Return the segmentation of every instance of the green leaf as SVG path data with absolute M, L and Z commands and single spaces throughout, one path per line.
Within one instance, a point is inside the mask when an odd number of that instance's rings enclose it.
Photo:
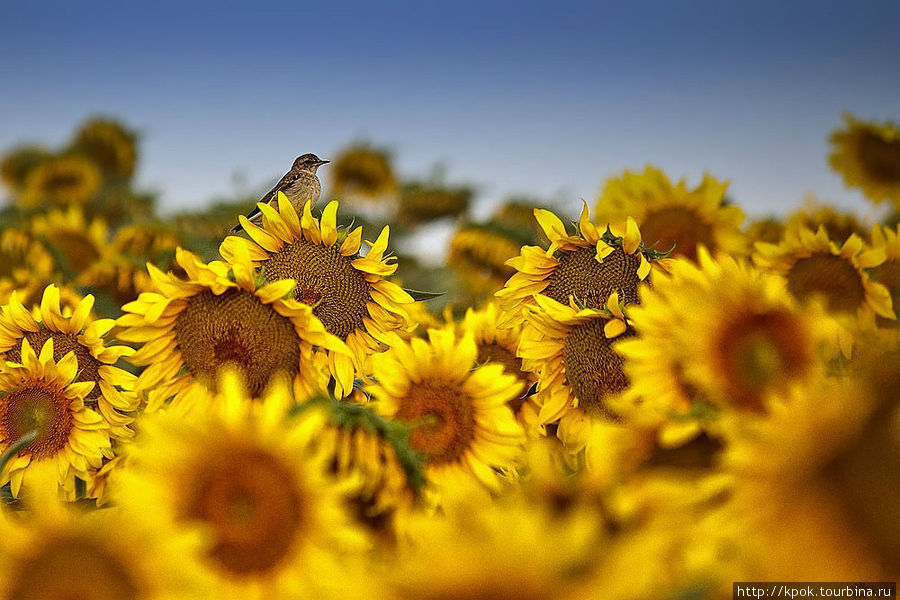
M 422 301 L 434 299 L 445 295 L 445 292 L 435 292 L 421 291 L 404 288 L 404 291 L 408 293 L 415 301 Z

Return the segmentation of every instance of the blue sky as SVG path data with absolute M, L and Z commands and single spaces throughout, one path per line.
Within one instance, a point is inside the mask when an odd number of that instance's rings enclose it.
M 810 190 L 826 200 L 867 212 L 867 204 L 826 167 L 827 133 L 840 124 L 840 111 L 849 110 L 864 118 L 900 119 L 900 2 L 727 2 L 434 2 L 356 3 L 352 2 L 188 3 L 48 2 L 5 3 L 0 24 L 0 150 L 25 139 L 61 144 L 79 121 L 93 112 L 118 116 L 143 132 L 140 182 L 161 191 L 165 210 L 203 202 L 233 190 L 232 174 L 240 171 L 252 187 L 263 187 L 282 174 L 298 154 L 311 151 L 327 158 L 351 140 L 365 139 L 394 149 L 398 171 L 407 176 L 425 176 L 436 163 L 444 163 L 449 180 L 477 184 L 483 211 L 502 196 L 515 193 L 558 199 L 569 209 L 594 196 L 603 180 L 623 169 L 656 163 L 672 175 L 696 182 L 705 170 L 732 181 L 731 194 L 751 214 L 789 211 Z

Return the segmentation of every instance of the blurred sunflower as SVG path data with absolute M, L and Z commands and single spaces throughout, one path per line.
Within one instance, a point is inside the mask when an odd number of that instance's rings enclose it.
M 522 332 L 521 325 L 499 330 L 497 324 L 500 314 L 496 304 L 489 302 L 479 309 L 468 308 L 458 328 L 459 334 L 472 336 L 477 348 L 476 365 L 494 363 L 502 365 L 505 374 L 514 376 L 527 390 L 538 380 L 536 374 L 524 368 L 522 359 L 517 356 L 517 351 Z M 507 404 L 526 429 L 536 424 L 538 407 L 521 395 L 511 399 Z
M 279 193 L 278 211 L 262 203 L 258 204 L 264 215 L 262 229 L 241 217 L 241 221 L 251 240 L 231 235 L 221 244 L 220 253 L 229 262 L 241 252 L 247 253 L 254 265 L 259 267 L 267 283 L 289 279 L 297 281 L 293 296 L 298 302 L 311 306 L 313 314 L 320 319 L 328 332 L 345 342 L 351 353 L 326 352 L 330 371 L 336 382 L 335 394 L 340 398 L 349 393 L 355 376 L 362 376 L 368 355 L 383 350 L 400 339 L 397 334 L 408 327 L 409 316 L 404 306 L 414 301 L 402 288 L 384 278 L 397 270 L 396 258 L 384 256 L 388 244 L 389 226 L 385 227 L 364 257 L 360 256 L 362 228 L 357 226 L 338 246 L 338 230 L 336 224 L 337 201 L 332 201 L 326 206 L 320 220 L 312 216 L 310 203 L 306 203 L 301 220 L 285 196 Z
M 633 337 L 634 331 L 629 326 L 620 304 L 618 292 L 613 292 L 602 309 L 581 308 L 573 299 L 568 306 L 542 295 L 534 295 L 538 306 L 525 308 L 525 317 L 531 328 L 524 331 L 519 344 L 518 354 L 530 368 L 537 370 L 540 409 L 538 420 L 542 425 L 559 421 L 558 437 L 574 455 L 584 449 L 591 438 L 590 430 L 594 420 L 618 422 L 621 418 L 609 408 L 611 398 L 623 392 L 629 385 L 629 380 L 623 369 L 623 359 L 614 348 L 615 343 Z
M 587 308 L 599 309 L 605 305 L 610 295 L 615 291 L 626 305 L 638 303 L 638 287 L 651 273 L 651 263 L 664 255 L 643 248 L 640 232 L 634 220 L 628 217 L 624 232 L 613 226 L 603 233 L 589 220 L 586 203 L 578 223 L 579 235 L 569 235 L 560 219 L 548 210 L 535 209 L 535 218 L 550 242 L 549 250 L 534 246 L 524 246 L 518 256 L 506 262 L 517 271 L 495 295 L 504 314 L 498 326 L 502 328 L 525 321 L 521 308 L 535 305 L 534 294 L 541 294 L 560 303 L 567 303 L 572 295 Z
M 107 242 L 108 230 L 106 222 L 98 218 L 87 221 L 84 214 L 79 208 L 71 207 L 66 210 L 51 210 L 45 214 L 36 215 L 31 222 L 31 233 L 37 240 L 46 241 L 47 246 L 52 252 L 58 266 L 69 279 L 80 285 L 89 285 L 93 283 L 87 279 L 85 274 L 94 263 L 110 257 L 110 249 Z
M 87 481 L 90 472 L 99 469 L 103 456 L 111 456 L 109 432 L 109 425 L 103 416 L 85 406 L 85 397 L 94 387 L 94 382 L 75 382 L 78 371 L 78 361 L 73 351 L 56 363 L 54 359 L 53 339 L 48 339 L 36 354 L 27 340 L 23 338 L 20 355 L 21 363 L 3 362 L 0 367 L 0 446 L 5 450 L 27 435 L 37 431 L 35 439 L 12 458 L 0 477 L 0 486 L 10 482 L 13 496 L 17 496 L 27 472 L 37 463 L 49 461 L 55 466 L 58 482 L 70 497 L 74 497 L 76 477 Z
M 53 258 L 43 245 L 25 232 L 15 229 L 5 229 L 0 232 L 0 305 L 5 304 L 8 300 L 9 295 L 16 289 L 23 296 L 30 296 L 36 293 L 46 281 L 50 279 L 54 266 Z
M 775 217 L 766 217 L 755 220 L 749 223 L 746 230 L 746 237 L 750 243 L 763 242 L 777 244 L 782 241 L 786 227 L 784 222 L 780 219 Z
M 884 262 L 869 269 L 868 272 L 872 280 L 884 286 L 890 292 L 892 306 L 900 306 L 900 226 L 892 228 L 874 225 L 870 236 L 872 240 L 871 246 L 874 251 L 884 252 L 885 258 Z M 890 328 L 895 328 L 899 327 L 897 320 L 888 319 L 877 315 L 876 322 L 879 327 Z
M 387 352 L 372 356 L 372 371 L 376 382 L 367 388 L 377 403 L 375 408 L 386 416 L 413 427 L 410 442 L 412 448 L 425 456 L 426 478 L 439 487 L 464 473 L 474 477 L 489 489 L 498 489 L 496 468 L 510 468 L 519 453 L 524 435 L 507 404 L 522 393 L 524 387 L 514 376 L 505 374 L 501 364 L 484 364 L 473 369 L 477 356 L 477 348 L 471 335 L 457 341 L 453 332 L 448 330 L 429 330 L 428 341 L 417 339 L 395 345 Z
M 332 163 L 330 171 L 331 175 L 331 195 L 340 198 L 370 200 L 376 200 L 394 193 L 397 187 L 397 183 L 393 170 L 389 153 L 385 150 L 373 148 L 366 145 L 354 145 L 342 151 Z
M 673 255 L 695 259 L 697 245 L 701 243 L 712 250 L 741 254 L 746 252 L 746 241 L 740 229 L 745 213 L 738 207 L 727 203 L 724 196 L 728 184 L 705 174 L 701 184 L 689 191 L 684 179 L 673 185 L 663 171 L 648 165 L 643 174 L 626 171 L 621 177 L 608 180 L 597 201 L 595 210 L 599 221 L 617 222 L 629 216 L 635 219 L 647 244 L 662 250 L 674 249 Z
M 864 241 L 868 242 L 870 231 L 857 218 L 854 214 L 840 211 L 834 207 L 820 204 L 814 197 L 810 196 L 806 200 L 804 207 L 792 213 L 788 218 L 785 227 L 789 231 L 797 231 L 803 228 L 816 232 L 820 226 L 824 227 L 830 239 L 840 242 L 847 240 L 851 235 L 855 234 Z M 773 243 L 781 242 L 780 238 Z
M 396 218 L 401 224 L 413 227 L 422 223 L 449 217 L 457 217 L 467 213 L 474 193 L 473 189 L 468 187 L 452 187 L 445 185 L 423 182 L 415 182 L 404 185 L 401 189 L 399 199 L 399 205 Z
M 24 186 L 29 172 L 42 163 L 54 156 L 50 150 L 39 145 L 23 145 L 8 151 L 0 160 L 0 178 L 13 193 L 19 193 Z
M 96 117 L 87 120 L 76 132 L 70 146 L 74 151 L 87 157 L 107 176 L 115 178 L 128 178 L 133 175 L 136 165 L 136 145 L 137 137 L 135 133 L 129 130 L 121 123 L 115 120 L 101 117 Z
M 139 376 L 135 390 L 148 393 L 148 410 L 155 410 L 173 395 L 177 403 L 186 398 L 186 391 L 195 383 L 214 389 L 218 371 L 227 364 L 241 371 L 251 396 L 259 396 L 273 379 L 283 375 L 292 380 L 299 398 L 326 386 L 322 373 L 313 356 L 313 344 L 338 353 L 349 353 L 344 343 L 327 332 L 308 306 L 286 297 L 293 290 L 294 280 L 284 280 L 260 286 L 248 257 L 239 252 L 231 265 L 216 261 L 205 265 L 192 253 L 178 248 L 175 261 L 187 274 L 186 281 L 162 272 L 149 263 L 148 270 L 156 291 L 140 293 L 139 299 L 122 307 L 125 314 L 116 323 L 124 329 L 118 335 L 121 340 L 144 344 L 128 360 L 133 364 L 146 367 Z
M 890 293 L 885 286 L 872 280 L 867 271 L 885 262 L 885 249 L 870 249 L 857 235 L 851 235 L 840 247 L 830 239 L 824 226 L 820 226 L 816 233 L 803 227 L 787 236 L 780 245 L 758 242 L 753 259 L 759 266 L 786 277 L 788 291 L 799 300 L 821 298 L 830 312 L 836 315 L 855 317 L 859 323 L 865 326 L 873 322 L 876 315 L 889 319 L 895 319 Z
M 505 282 L 515 273 L 514 269 L 505 262 L 519 254 L 521 245 L 498 229 L 483 225 L 469 224 L 457 230 L 450 241 L 449 251 L 446 261 L 448 265 L 457 275 L 465 286 L 475 294 L 493 293 L 502 288 Z
M 534 217 L 534 210 L 541 207 L 542 202 L 536 199 L 521 197 L 513 197 L 508 199 L 495 210 L 491 218 L 493 222 L 501 223 L 508 227 L 512 228 L 521 234 L 534 239 L 529 243 L 534 244 L 539 242 L 538 236 L 539 232 Z
M 270 387 L 260 402 L 252 402 L 235 371 L 221 373 L 217 397 L 204 388 L 194 388 L 189 394 L 202 396 L 183 405 L 203 409 L 166 411 L 144 417 L 141 435 L 130 450 L 130 467 L 120 475 L 117 499 L 123 507 L 146 515 L 149 520 L 182 530 L 200 529 L 206 533 L 199 560 L 210 579 L 209 593 L 216 598 L 298 598 L 321 597 L 328 587 L 342 584 L 336 580 L 338 554 L 364 548 L 365 541 L 351 524 L 345 506 L 346 496 L 341 486 L 327 476 L 327 457 L 312 448 L 312 438 L 323 427 L 324 415 L 312 408 L 291 419 L 287 414 L 295 399 L 283 380 Z
M 172 530 L 161 530 L 159 522 L 146 519 L 145 515 L 116 509 L 86 512 L 76 510 L 58 500 L 55 487 L 49 485 L 56 476 L 51 469 L 43 469 L 38 479 L 50 479 L 43 485 L 28 483 L 23 491 L 28 512 L 13 519 L 8 513 L 0 513 L 0 536 L 5 541 L 0 547 L 0 598 L 22 600 L 45 600 L 53 598 L 77 598 L 81 600 L 113 600 L 137 598 L 144 600 L 170 600 L 208 597 L 196 564 L 188 558 L 192 549 L 199 544 L 199 536 Z
M 833 169 L 841 173 L 847 186 L 858 187 L 871 200 L 876 203 L 886 200 L 896 205 L 900 203 L 900 128 L 891 122 L 879 123 L 858 120 L 848 113 L 844 113 L 846 128 L 834 131 L 829 138 L 834 148 L 829 158 L 829 163 Z
M 40 206 L 44 203 L 70 205 L 84 205 L 94 197 L 102 185 L 102 177 L 96 166 L 88 159 L 74 155 L 68 155 L 47 159 L 28 172 L 19 201 L 23 207 L 32 208 Z
M 27 340 L 32 348 L 42 348 L 47 340 L 52 339 L 54 360 L 60 362 L 67 353 L 73 352 L 77 361 L 76 383 L 89 382 L 93 387 L 84 396 L 84 401 L 99 411 L 110 425 L 110 433 L 117 437 L 129 437 L 133 433 L 127 428 L 133 419 L 127 413 L 137 409 L 138 400 L 130 391 L 135 381 L 135 376 L 115 366 L 121 357 L 130 355 L 134 350 L 125 346 L 106 346 L 103 337 L 114 325 L 113 319 L 95 319 L 90 316 L 95 297 L 89 295 L 81 299 L 74 311 L 61 308 L 59 288 L 51 284 L 45 288 L 39 307 L 35 306 L 33 313 L 28 311 L 14 293 L 0 315 L 0 359 L 18 363 L 22 360 L 21 349 L 23 339 Z
M 658 278 L 642 297 L 642 304 L 628 312 L 637 336 L 618 345 L 618 352 L 626 357 L 626 371 L 635 383 L 622 400 L 628 413 L 642 412 L 651 423 L 666 426 L 670 435 L 696 436 L 696 428 L 717 415 L 709 406 L 755 412 L 766 411 L 771 398 L 823 376 L 821 364 L 827 346 L 837 342 L 836 326 L 823 312 L 813 305 L 800 310 L 788 292 L 785 280 L 780 276 L 760 272 L 726 255 L 715 259 L 701 246 L 696 263 L 678 260 L 671 265 L 671 276 Z

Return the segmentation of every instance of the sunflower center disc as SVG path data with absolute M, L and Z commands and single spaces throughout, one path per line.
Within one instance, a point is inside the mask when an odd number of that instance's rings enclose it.
M 80 271 L 84 270 L 97 260 L 100 255 L 94 243 L 80 232 L 60 229 L 48 233 L 49 240 L 64 256 L 69 266 L 72 271 Z
M 718 367 L 722 375 L 728 383 L 735 400 L 750 410 L 763 410 L 762 393 L 783 381 L 803 376 L 812 361 L 806 342 L 807 336 L 795 317 L 788 312 L 777 312 L 746 314 L 735 320 L 722 331 L 719 344 Z
M 228 363 L 240 371 L 251 395 L 259 397 L 273 376 L 281 372 L 293 378 L 299 370 L 300 349 L 298 336 L 290 320 L 280 315 L 269 305 L 263 303 L 252 293 L 242 290 L 231 289 L 220 295 L 205 291 L 191 298 L 182 313 L 178 317 L 173 331 L 184 362 L 199 380 L 209 387 L 214 388 L 218 370 Z
M 869 134 L 863 136 L 860 148 L 860 161 L 863 168 L 869 176 L 885 183 L 900 183 L 900 141 L 886 141 L 875 135 Z
M 701 243 L 711 249 L 715 248 L 712 227 L 701 219 L 695 212 L 685 208 L 672 206 L 648 212 L 640 225 L 642 236 L 648 245 L 656 243 L 659 250 L 665 251 L 675 247 L 674 254 L 692 259 L 696 259 L 696 246 Z
M 829 310 L 841 312 L 853 312 L 865 301 L 865 291 L 860 274 L 847 259 L 821 252 L 808 257 L 798 259 L 787 274 L 788 289 L 797 299 L 806 299 L 816 295 L 824 296 Z
M 14 567 L 15 571 L 11 577 L 12 587 L 8 597 L 20 600 L 44 600 L 50 598 L 92 600 L 112 600 L 135 599 L 142 597 L 140 589 L 126 565 L 111 551 L 101 547 L 92 540 L 72 536 L 59 539 L 45 539 L 40 542 L 41 546 L 26 559 Z
M 527 385 L 531 385 L 531 381 L 522 370 L 522 361 L 510 350 L 496 343 L 478 345 L 477 363 L 482 364 L 490 362 L 501 364 L 504 368 L 505 373 L 516 377 Z M 514 414 L 517 414 L 524 402 L 524 398 L 520 396 L 507 401 L 507 405 L 512 409 Z
M 185 517 L 204 521 L 211 526 L 214 540 L 211 556 L 230 572 L 242 575 L 266 573 L 287 557 L 300 529 L 303 518 L 304 507 L 302 499 L 297 493 L 297 481 L 288 467 L 277 457 L 259 448 L 233 443 L 218 452 L 205 456 L 196 469 L 191 471 L 191 481 L 187 499 Z
M 370 287 L 363 273 L 353 267 L 351 258 L 341 255 L 337 247 L 327 247 L 302 240 L 286 246 L 272 256 L 262 265 L 266 281 L 271 282 L 286 279 L 294 279 L 297 283 L 294 298 L 313 307 L 313 311 L 328 331 L 343 340 L 355 330 L 364 328 L 363 318 L 368 317 L 367 302 L 370 296 Z
M 572 388 L 581 408 L 588 414 L 618 421 L 619 416 L 609 410 L 604 401 L 608 396 L 622 391 L 628 387 L 629 380 L 623 369 L 624 358 L 612 349 L 615 342 L 634 336 L 634 331 L 630 329 L 614 339 L 606 339 L 603 329 L 606 321 L 602 319 L 593 319 L 584 323 L 574 326 L 566 338 L 563 353 L 563 361 L 568 385 Z
M 638 304 L 638 286 L 641 282 L 637 272 L 640 265 L 640 254 L 628 255 L 620 247 L 616 247 L 601 263 L 596 260 L 596 249 L 591 247 L 563 253 L 559 260 L 559 264 L 548 277 L 549 284 L 543 294 L 563 304 L 568 304 L 569 295 L 573 295 L 588 308 L 601 308 L 606 302 L 611 292 L 618 291 L 625 304 Z
M 430 464 L 439 464 L 456 462 L 470 446 L 475 434 L 475 418 L 470 399 L 456 386 L 443 384 L 443 382 L 423 382 L 411 386 L 407 396 L 402 402 L 396 414 L 396 419 L 412 423 L 413 430 L 409 440 L 413 448 L 425 455 Z
M 47 340 L 52 338 L 54 345 L 54 358 L 57 362 L 70 352 L 74 352 L 76 358 L 78 362 L 78 373 L 74 382 L 94 382 L 96 387 L 87 395 L 86 400 L 96 399 L 101 393 L 99 387 L 96 383 L 100 380 L 99 369 L 103 364 L 93 356 L 88 348 L 77 341 L 77 337 L 66 333 L 54 332 L 42 326 L 37 332 L 26 332 L 24 336 L 34 350 L 38 353 Z M 21 362 L 21 346 L 12 347 L 6 354 L 7 360 L 14 362 Z
M 54 456 L 67 445 L 73 425 L 73 417 L 69 410 L 70 401 L 60 394 L 42 387 L 33 386 L 11 392 L 0 399 L 0 425 L 4 440 L 8 443 L 14 442 L 32 431 L 38 431 L 37 436 L 22 453 L 38 458 Z

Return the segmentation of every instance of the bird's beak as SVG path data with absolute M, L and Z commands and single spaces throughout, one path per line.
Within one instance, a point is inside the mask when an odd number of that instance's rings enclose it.
M 319 163 L 321 165 L 326 164 L 330 162 L 329 160 L 320 160 Z

